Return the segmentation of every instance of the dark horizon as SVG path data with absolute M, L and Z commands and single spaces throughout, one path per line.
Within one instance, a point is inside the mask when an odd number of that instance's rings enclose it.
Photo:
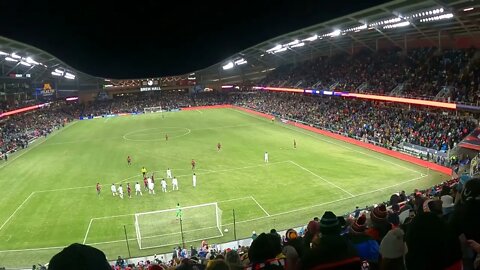
M 75 69 L 94 76 L 119 79 L 155 77 L 184 74 L 210 66 L 238 52 L 267 40 L 290 32 L 387 2 L 383 0 L 362 1 L 354 0 L 345 0 L 326 3 L 319 1 L 309 0 L 294 2 L 284 0 L 276 1 L 267 0 L 251 2 L 251 5 L 236 6 L 231 3 L 216 3 L 212 1 L 196 2 L 185 4 L 175 2 L 167 4 L 151 0 L 135 2 L 135 5 L 114 2 L 88 3 L 84 1 L 67 5 L 61 2 L 49 1 L 45 2 L 20 0 L 0 4 L 2 10 L 0 35 L 36 47 L 53 55 Z

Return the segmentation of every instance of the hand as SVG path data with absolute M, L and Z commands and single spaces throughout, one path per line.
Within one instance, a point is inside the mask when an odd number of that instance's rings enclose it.
M 477 253 L 480 253 L 480 244 L 473 240 L 467 240 L 467 244 Z

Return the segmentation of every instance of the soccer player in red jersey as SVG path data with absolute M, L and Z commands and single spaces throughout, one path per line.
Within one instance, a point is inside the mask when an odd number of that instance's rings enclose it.
M 144 186 L 145 190 L 148 190 L 148 182 L 146 177 L 144 177 L 143 182 L 144 182 Z
M 217 152 L 221 150 L 221 146 L 220 141 L 217 145 Z
M 101 186 L 97 181 L 96 187 L 97 195 L 99 196 L 101 192 Z
M 191 162 L 192 168 L 193 171 L 195 168 L 196 163 L 194 159 L 193 158 Z
M 129 156 L 128 155 L 127 160 L 128 165 L 131 165 L 131 157 Z
M 129 198 L 131 198 L 131 187 L 129 183 L 127 183 L 127 193 Z

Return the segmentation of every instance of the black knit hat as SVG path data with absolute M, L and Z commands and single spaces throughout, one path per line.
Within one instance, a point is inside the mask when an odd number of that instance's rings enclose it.
M 111 267 L 108 262 L 104 253 L 96 248 L 82 244 L 74 243 L 52 257 L 49 264 L 49 269 L 55 270 L 58 269 L 68 269 L 79 270 L 96 269 L 100 270 L 104 269 L 107 270 L 111 270 Z
M 337 217 L 334 213 L 330 211 L 326 211 L 322 217 L 320 221 L 320 232 L 323 234 L 335 234 L 340 232 L 340 226 L 339 221 Z

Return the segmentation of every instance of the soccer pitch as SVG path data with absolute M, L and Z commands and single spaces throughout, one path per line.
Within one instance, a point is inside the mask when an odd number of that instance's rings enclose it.
M 160 218 L 154 230 L 161 235 L 154 240 L 166 247 L 139 250 L 134 225 L 134 213 L 176 208 L 177 202 L 183 207 L 217 202 L 222 212 L 222 231 L 203 226 L 202 218 L 215 220 L 215 216 L 199 209 L 195 214 L 200 221 L 185 229 L 187 239 L 213 238 L 208 243 L 219 243 L 233 240 L 233 208 L 236 214 L 237 238 L 250 237 L 252 230 L 262 232 L 275 228 L 279 230 L 304 225 L 315 216 L 321 216 L 325 210 L 332 210 L 338 215 L 354 210 L 355 205 L 362 206 L 386 200 L 393 192 L 427 187 L 446 179 L 446 175 L 359 147 L 281 123 L 271 121 L 233 109 L 214 109 L 188 111 L 154 114 L 77 121 L 44 139 L 40 139 L 27 149 L 11 156 L 8 163 L 0 163 L 0 206 L 0 266 L 17 267 L 46 262 L 65 246 L 75 242 L 90 244 L 103 250 L 109 259 L 128 256 L 125 238 L 125 227 L 132 257 L 172 251 L 172 244 L 180 245 L 179 223 L 175 217 L 175 211 Z M 111 196 L 110 189 L 112 183 L 122 183 L 126 191 L 126 183 L 143 183 L 140 171 L 143 166 L 155 174 L 156 194 L 121 198 Z M 170 167 L 179 181 L 179 191 L 171 191 L 171 180 L 167 180 L 169 192 L 161 193 L 159 182 Z M 192 188 L 192 172 L 190 163 L 193 158 L 196 162 L 197 188 Z M 101 195 L 97 197 L 95 185 L 99 181 L 103 187 Z M 269 164 L 264 163 L 264 151 L 269 152 Z M 126 159 L 129 154 L 133 159 L 132 165 L 128 167 Z M 216 148 L 218 141 L 223 145 L 219 153 Z M 297 149 L 292 148 L 294 138 L 297 143 Z M 230 232 L 220 235 L 226 227 Z M 185 220 L 190 217 L 186 211 Z M 166 142 L 165 133 L 170 137 Z

